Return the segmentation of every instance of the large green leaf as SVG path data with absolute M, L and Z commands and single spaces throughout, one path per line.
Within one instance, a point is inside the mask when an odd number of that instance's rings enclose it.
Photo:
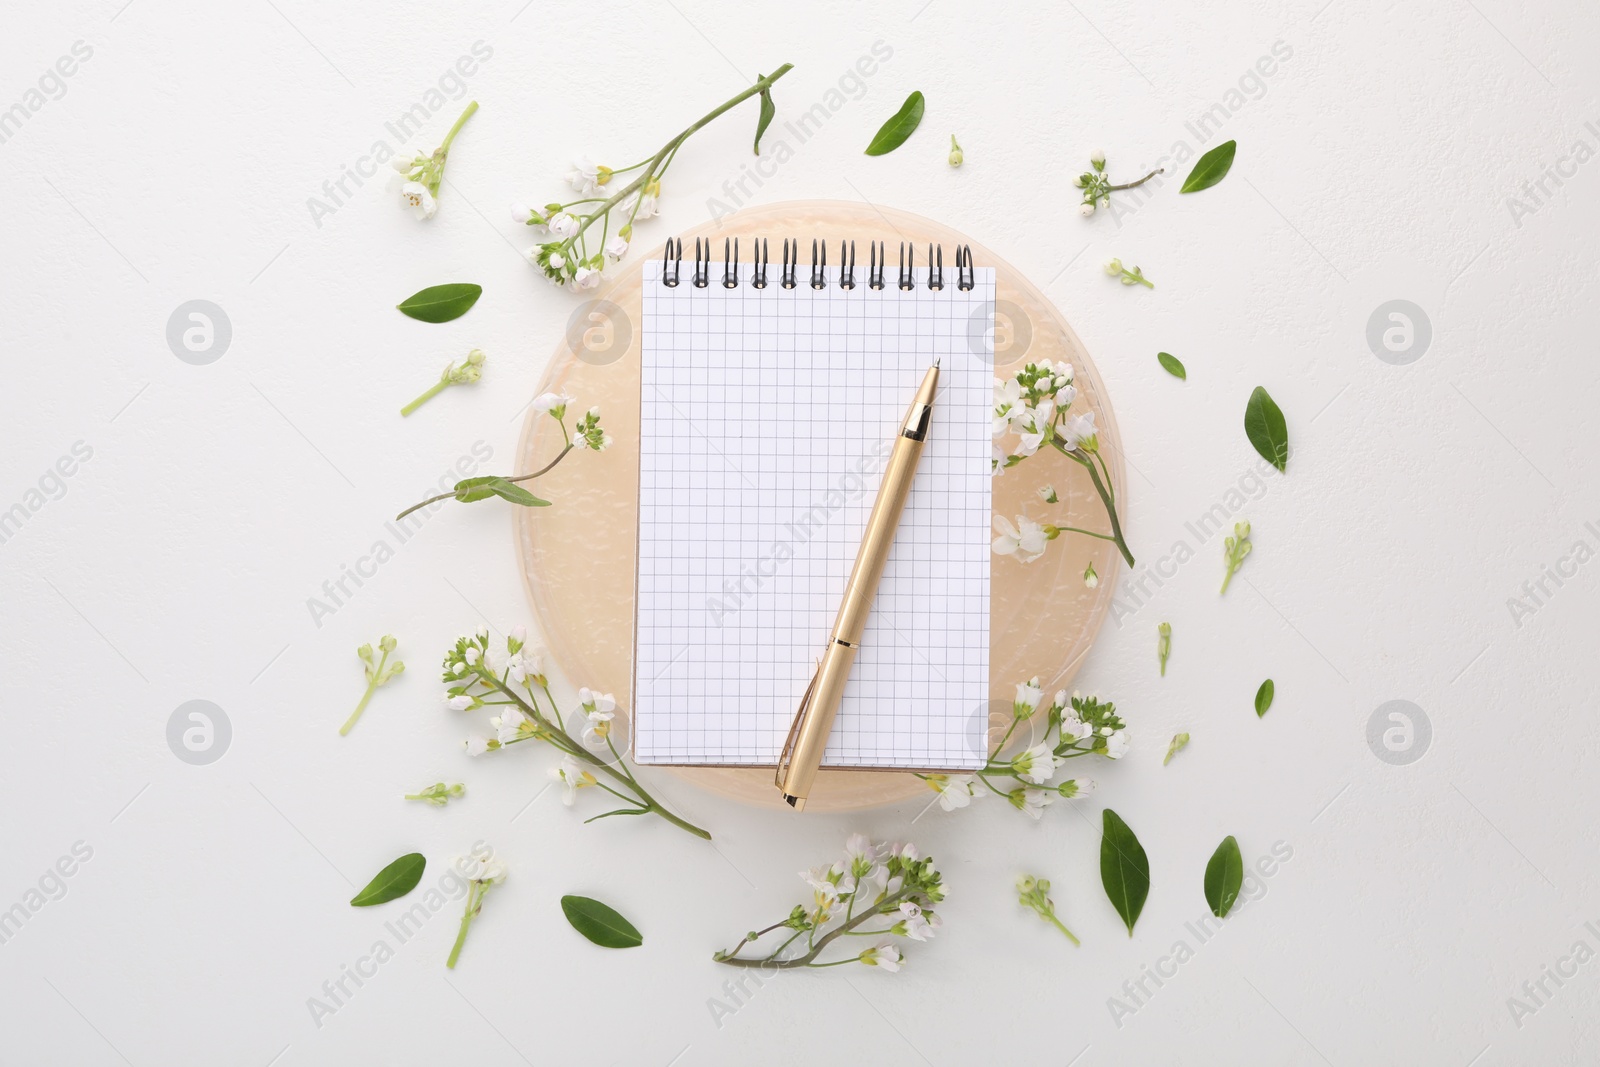
M 1148 858 L 1132 829 L 1112 810 L 1108 808 L 1103 811 L 1103 826 L 1100 860 L 1102 883 L 1109 899 L 1125 923 L 1130 937 L 1148 895 L 1150 879 Z
M 1221 181 L 1228 173 L 1233 163 L 1236 151 L 1236 141 L 1229 140 L 1202 155 L 1181 188 L 1179 193 L 1187 193 L 1207 189 Z
M 1243 864 L 1239 846 L 1234 836 L 1230 835 L 1221 842 L 1207 864 L 1204 880 L 1204 890 L 1207 902 L 1213 914 L 1220 918 L 1225 918 L 1237 898 L 1242 885 Z
M 921 123 L 925 109 L 924 95 L 919 91 L 913 91 L 896 114 L 883 124 L 865 151 L 867 155 L 876 156 L 886 154 L 899 147 Z
M 431 323 L 443 323 L 460 317 L 474 305 L 482 294 L 482 287 L 472 283 L 450 283 L 424 288 L 403 301 L 396 307 L 409 317 Z
M 610 948 L 630 948 L 642 945 L 642 935 L 630 922 L 609 906 L 590 898 L 573 895 L 564 895 L 560 902 L 565 917 L 578 932 L 595 944 Z
M 1281 410 L 1264 388 L 1257 386 L 1249 398 L 1244 419 L 1244 427 L 1248 438 L 1259 454 L 1270 462 L 1281 472 L 1285 472 L 1289 453 L 1289 442 L 1285 418 Z
M 410 853 L 402 856 L 384 867 L 350 902 L 351 906 L 364 907 L 379 904 L 405 896 L 419 883 L 427 862 L 421 853 Z

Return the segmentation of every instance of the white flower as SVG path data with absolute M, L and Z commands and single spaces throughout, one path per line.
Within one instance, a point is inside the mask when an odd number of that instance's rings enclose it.
M 568 287 L 574 291 L 579 291 L 593 288 L 597 286 L 601 279 L 601 271 L 590 268 L 579 266 L 575 272 L 572 280 Z
M 619 234 L 610 238 L 607 242 L 604 250 L 607 256 L 614 260 L 622 258 L 628 250 L 628 241 Z
M 1128 751 L 1130 744 L 1125 730 L 1117 730 L 1109 735 L 1106 739 L 1106 756 L 1111 759 L 1120 759 Z
M 1092 589 L 1097 587 L 1099 583 L 1099 577 L 1091 560 L 1083 573 L 1083 580 L 1086 587 Z
M 431 218 L 437 210 L 437 201 L 427 187 L 420 182 L 408 181 L 401 187 L 401 197 L 403 205 L 411 208 L 415 217 L 419 219 Z
M 497 739 L 502 746 L 517 740 L 528 720 L 520 710 L 513 707 L 507 707 L 500 716 L 491 718 L 491 724 L 497 727 Z
M 1094 415 L 1092 411 L 1079 415 L 1069 416 L 1060 431 L 1064 446 L 1070 451 L 1077 448 L 1085 441 L 1092 442 L 1097 432 L 1094 422 Z
M 504 864 L 493 858 L 486 860 L 473 856 L 466 856 L 457 858 L 456 868 L 463 877 L 470 881 L 497 884 L 505 880 L 508 872 Z
M 1018 453 L 1024 456 L 1031 456 L 1048 440 L 1053 431 L 1052 424 L 1055 412 L 1055 404 L 1053 400 L 1042 400 L 1036 408 L 1028 409 L 1025 416 L 1016 427 L 1020 439 Z
M 939 795 L 939 804 L 943 810 L 948 811 L 964 808 L 970 804 L 972 799 L 988 795 L 988 790 L 981 781 L 971 774 L 949 776 L 937 775 L 928 775 L 928 783 Z
M 880 857 L 880 852 L 866 836 L 858 833 L 850 836 L 847 840 L 845 848 L 847 864 L 846 870 L 864 870 L 869 866 L 877 863 Z
M 1054 756 L 1051 747 L 1048 743 L 1041 743 L 1030 747 L 1012 759 L 1011 765 L 1016 774 L 1025 781 L 1035 784 L 1043 784 L 1051 777 L 1061 761 Z
M 1060 730 L 1063 739 L 1070 738 L 1076 743 L 1089 739 L 1094 733 L 1093 727 L 1077 718 L 1070 711 L 1061 719 Z
M 1059 497 L 1053 485 L 1047 483 L 1037 488 L 1036 493 L 1044 503 L 1055 503 L 1059 502 Z
M 474 757 L 484 754 L 489 750 L 489 739 L 479 735 L 470 735 L 465 742 L 467 754 Z
M 1069 799 L 1081 797 L 1093 792 L 1095 785 L 1094 781 L 1089 779 L 1067 779 L 1060 783 L 1057 787 L 1058 796 Z
M 1084 217 L 1088 217 L 1093 215 L 1095 211 L 1095 205 L 1089 202 L 1085 202 L 1078 207 L 1079 214 Z
M 1104 166 L 1106 159 L 1105 152 L 1101 149 L 1096 149 L 1090 156 L 1091 164 L 1098 169 Z
M 840 883 L 844 877 L 837 865 L 815 867 L 799 872 L 800 877 L 813 889 L 816 903 L 823 908 L 827 908 L 836 902 L 841 891 Z
M 991 444 L 991 475 L 997 477 L 1003 475 L 1010 455 L 997 444 Z
M 586 196 L 600 188 L 600 167 L 586 155 L 579 155 L 573 161 L 564 180 L 581 194 Z
M 510 215 L 513 221 L 520 224 L 528 224 L 533 214 L 533 209 L 526 204 L 519 202 L 513 202 L 510 206 Z
M 904 936 L 919 941 L 926 941 L 934 936 L 935 923 L 931 923 L 923 914 L 920 906 L 911 901 L 903 901 L 898 907 L 904 917 L 901 921 L 905 924 Z
M 559 410 L 563 414 L 566 407 L 574 402 L 575 398 L 569 395 L 552 392 L 547 392 L 538 396 L 532 401 L 531 408 L 536 411 L 555 414 Z M 562 415 L 556 415 L 558 419 Z
M 392 168 L 397 172 L 403 175 L 409 174 L 420 162 L 421 156 L 412 156 L 396 155 L 389 161 Z
M 992 435 L 998 436 L 1010 431 L 1015 420 L 1026 415 L 1027 409 L 1021 398 L 1021 386 L 1016 378 L 1002 379 L 997 378 L 993 380 L 994 402 L 994 414 L 992 424 Z
M 877 966 L 891 973 L 898 972 L 901 968 L 902 955 L 894 945 L 889 943 L 885 943 L 863 951 L 858 957 L 862 963 L 871 966 Z
M 609 735 L 614 714 L 615 703 L 609 694 L 596 695 L 591 693 L 590 697 L 597 697 L 600 702 L 598 706 L 585 699 L 583 705 L 587 718 L 587 723 L 583 736 L 585 743 L 594 748 L 605 747 Z M 580 694 L 588 694 L 589 690 L 580 690 Z
M 480 661 L 482 657 L 481 649 L 475 645 L 469 645 L 466 649 L 464 655 L 466 662 L 470 665 L 477 665 Z
M 603 712 L 613 712 L 617 706 L 613 694 L 596 692 L 585 687 L 580 687 L 578 696 L 581 704 L 587 709 L 597 709 Z
M 1025 682 L 1017 684 L 1015 694 L 1013 711 L 1020 717 L 1025 717 L 1036 710 L 1042 698 L 1042 691 L 1039 684 L 1039 679 L 1036 677 Z
M 542 654 L 538 651 L 525 646 L 517 652 L 511 655 L 507 665 L 511 678 L 519 683 L 524 683 L 531 677 L 543 676 Z
M 1005 795 L 1011 804 L 1035 820 L 1040 819 L 1044 809 L 1056 799 L 1056 793 L 1020 787 Z
M 562 764 L 550 769 L 550 776 L 563 786 L 563 803 L 571 807 L 575 802 L 578 789 L 597 784 L 593 775 L 583 769 L 571 755 L 563 756 Z
M 998 534 L 992 545 L 994 553 L 1005 556 L 1016 556 L 1022 563 L 1030 562 L 1043 554 L 1048 538 L 1042 526 L 1019 515 L 1015 526 L 1003 516 L 995 514 L 993 522 Z
M 552 236 L 564 240 L 576 234 L 580 224 L 578 219 L 569 213 L 561 212 L 552 216 L 548 222 L 548 227 Z
M 447 694 L 444 701 L 448 709 L 452 711 L 468 711 L 474 706 L 474 698 L 466 694 L 451 696 Z
M 1123 270 L 1123 266 L 1120 259 L 1113 259 L 1105 264 L 1105 272 L 1111 276 L 1117 276 L 1121 274 Z

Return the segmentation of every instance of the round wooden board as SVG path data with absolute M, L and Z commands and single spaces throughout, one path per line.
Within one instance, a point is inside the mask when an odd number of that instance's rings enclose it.
M 605 453 L 577 452 L 532 487 L 556 506 L 516 511 L 515 540 L 524 582 L 550 653 L 573 683 L 616 694 L 620 709 L 631 709 L 639 464 L 641 292 L 643 263 L 664 253 L 658 244 L 576 308 L 539 388 L 573 395 L 580 410 L 597 404 L 615 443 Z M 774 253 L 784 237 L 828 239 L 832 260 L 842 239 L 856 241 L 863 276 L 867 241 L 883 240 L 893 262 L 900 240 L 916 243 L 921 261 L 930 242 L 943 247 L 947 272 L 952 274 L 955 247 L 971 244 L 977 265 L 996 267 L 995 374 L 1004 377 L 1026 361 L 1061 360 L 1073 364 L 1078 392 L 1073 411 L 1093 410 L 1119 502 L 1126 500 L 1121 444 L 1105 387 L 1076 334 L 1038 289 L 987 249 L 954 230 L 910 213 L 849 202 L 792 201 L 751 209 L 680 235 L 690 250 L 696 237 L 711 237 L 719 263 L 724 238 L 742 238 L 741 262 L 748 263 L 752 238 L 767 237 Z M 991 576 L 991 729 L 1004 730 L 1016 682 L 1038 675 L 1047 694 L 1069 686 L 1110 608 L 1121 562 L 1111 542 L 1066 533 L 1032 564 L 995 556 Z M 1060 454 L 1042 452 L 996 479 L 992 496 L 995 513 L 1100 530 L 1108 528 L 1103 508 L 1085 471 Z M 927 793 L 927 785 L 907 772 L 823 771 L 807 811 L 855 811 Z M 770 768 L 663 768 L 723 797 L 770 808 L 782 807 Z M 537 470 L 560 450 L 563 437 L 554 420 L 530 411 L 517 449 L 517 472 Z M 1087 588 L 1081 575 L 1091 561 L 1102 579 L 1096 589 Z M 1047 505 L 1035 492 L 1049 482 L 1061 500 Z

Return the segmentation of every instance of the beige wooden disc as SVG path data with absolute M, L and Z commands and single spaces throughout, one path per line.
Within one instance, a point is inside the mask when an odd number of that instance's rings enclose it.
M 515 541 L 526 588 L 550 652 L 572 683 L 616 694 L 620 709 L 631 709 L 639 464 L 641 292 L 643 262 L 663 255 L 661 245 L 637 259 L 573 312 L 572 326 L 557 348 L 538 391 L 554 390 L 573 396 L 580 411 L 597 404 L 615 443 L 605 452 L 578 451 L 530 487 L 554 507 L 516 510 Z M 1063 360 L 1075 367 L 1078 395 L 1073 412 L 1093 410 L 1123 516 L 1127 515 L 1121 445 L 1104 385 L 1076 334 L 1038 289 L 987 249 L 948 227 L 903 211 L 848 202 L 792 201 L 751 209 L 680 235 L 691 258 L 695 237 L 711 238 L 720 264 L 724 238 L 740 237 L 742 263 L 748 264 L 752 238 L 766 237 L 775 258 L 783 237 L 801 238 L 809 267 L 811 238 L 829 240 L 828 260 L 836 264 L 840 239 L 856 241 L 858 278 L 865 280 L 868 241 L 882 240 L 895 263 L 901 240 L 916 243 L 921 264 L 931 243 L 943 246 L 946 275 L 953 277 L 955 248 L 968 243 L 978 265 L 996 267 L 996 374 L 1003 377 L 1025 361 Z M 991 728 L 1004 729 L 1016 683 L 1037 675 L 1047 694 L 1069 686 L 1110 608 L 1121 560 L 1111 542 L 1065 533 L 1032 564 L 995 556 L 991 592 Z M 997 514 L 1108 531 L 1103 507 L 1087 475 L 1077 464 L 1054 452 L 1042 452 L 997 478 L 992 498 Z M 905 772 L 823 771 L 807 811 L 850 811 L 929 794 L 925 783 Z M 782 806 L 770 768 L 661 768 L 729 799 L 774 808 Z M 517 472 L 537 471 L 563 447 L 560 427 L 546 415 L 530 411 L 518 448 Z M 1081 575 L 1091 561 L 1100 576 L 1098 588 L 1087 588 Z M 1047 505 L 1035 492 L 1048 482 L 1061 502 Z

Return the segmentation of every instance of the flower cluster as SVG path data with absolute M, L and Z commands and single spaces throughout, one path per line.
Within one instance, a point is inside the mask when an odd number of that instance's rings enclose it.
M 486 356 L 482 350 L 473 348 L 459 364 L 446 363 L 437 382 L 401 410 L 401 416 L 407 416 L 440 392 L 449 387 L 455 385 L 475 383 L 481 379 Z
M 357 649 L 358 656 L 363 663 L 367 687 L 357 706 L 339 730 L 341 736 L 347 735 L 364 712 L 375 690 L 384 685 L 393 677 L 403 672 L 406 667 L 398 658 L 391 663 L 388 659 L 397 647 L 397 639 L 392 635 L 384 635 L 379 642 L 380 657 L 374 662 L 374 651 L 371 644 L 364 644 Z
M 1105 265 L 1105 272 L 1109 275 L 1120 279 L 1121 283 L 1126 286 L 1141 284 L 1153 290 L 1154 284 L 1142 274 L 1141 268 L 1136 265 L 1130 270 L 1124 267 L 1121 260 L 1114 258 Z
M 1104 152 L 1097 149 L 1090 157 L 1091 169 L 1075 178 L 1075 185 L 1083 191 L 1082 202 L 1078 212 L 1085 217 L 1092 216 L 1097 208 L 1110 208 L 1110 192 L 1136 188 L 1162 172 L 1164 168 L 1158 168 L 1137 181 L 1124 184 L 1113 184 L 1105 173 L 1106 159 Z
M 454 969 L 463 947 L 469 928 L 481 911 L 484 899 L 489 889 L 505 881 L 508 872 L 504 864 L 493 858 L 493 850 L 481 844 L 474 847 L 473 854 L 457 858 L 455 865 L 457 872 L 467 881 L 469 889 L 465 908 L 456 939 L 447 960 L 447 968 Z
M 430 152 L 421 152 L 408 156 L 398 155 L 390 160 L 391 166 L 400 174 L 403 181 L 400 192 L 402 206 L 411 209 L 417 219 L 431 218 L 437 212 L 437 199 L 451 145 L 465 123 L 479 107 L 475 101 L 469 104 L 436 149 Z
M 1112 703 L 1060 690 L 1045 710 L 1039 741 L 1010 756 L 1001 755 L 1023 724 L 1036 721 L 1044 696 L 1037 677 L 1017 685 L 1012 707 L 1012 719 L 1003 737 L 993 746 L 984 768 L 971 774 L 918 774 L 939 796 L 939 803 L 946 811 L 966 807 L 975 799 L 995 793 L 1036 820 L 1046 807 L 1058 799 L 1070 799 L 1088 794 L 1095 787 L 1091 779 L 1075 778 L 1051 781 L 1069 759 L 1096 754 L 1113 760 L 1121 758 L 1130 748 L 1126 728 Z
M 1017 886 L 1020 904 L 1032 910 L 1043 920 L 1048 922 L 1061 932 L 1076 946 L 1080 944 L 1078 939 L 1059 919 L 1055 914 L 1053 900 L 1048 896 L 1051 884 L 1048 880 L 1038 879 L 1030 875 L 1024 875 L 1018 879 Z
M 1029 563 L 1043 554 L 1047 543 L 1068 531 L 1114 542 L 1131 567 L 1133 558 L 1123 537 L 1116 510 L 1114 486 L 1102 454 L 1094 412 L 1070 413 L 1078 394 L 1074 382 L 1074 370 L 1069 363 L 1048 361 L 1026 364 L 1009 378 L 994 380 L 991 471 L 998 476 L 1048 447 L 1085 467 L 1106 508 L 1112 532 L 1107 534 L 1065 525 L 1041 523 L 1020 515 L 1015 521 L 996 515 L 994 551 Z M 1060 501 L 1054 486 L 1044 485 L 1036 493 L 1046 505 Z M 1083 577 L 1091 587 L 1099 580 L 1090 570 Z
M 862 834 L 849 837 L 842 860 L 799 872 L 812 891 L 812 905 L 796 905 L 786 918 L 763 929 L 749 932 L 733 949 L 714 953 L 715 962 L 767 970 L 804 967 L 820 968 L 858 963 L 891 972 L 900 971 L 904 958 L 894 938 L 926 942 L 942 924 L 932 908 L 946 896 L 940 873 L 934 867 L 931 857 L 921 857 L 913 844 L 872 843 Z M 845 936 L 873 938 L 876 942 L 866 949 L 823 962 L 817 962 L 829 946 Z M 779 930 L 784 938 L 764 955 L 740 955 L 746 947 Z
M 444 657 L 442 679 L 448 685 L 443 698 L 448 710 L 468 713 L 487 707 L 497 709 L 489 721 L 495 732 L 491 735 L 474 734 L 464 743 L 468 755 L 477 756 L 529 740 L 545 741 L 563 754 L 562 760 L 549 774 L 562 787 L 564 803 L 573 805 L 580 789 L 594 788 L 621 800 L 625 806 L 601 813 L 586 822 L 611 816 L 656 814 L 690 833 L 709 839 L 709 833 L 671 813 L 640 784 L 615 745 L 612 728 L 617 703 L 610 694 L 580 689 L 584 728 L 582 741 L 569 733 L 545 675 L 542 653 L 527 644 L 525 630 L 518 626 L 501 642 L 491 639 L 487 627 L 479 627 L 474 635 L 460 637 Z
M 751 96 L 761 96 L 764 112 L 771 107 L 770 86 L 791 68 L 784 64 L 667 142 L 659 151 L 639 163 L 619 168 L 599 165 L 586 155 L 573 160 L 564 179 L 577 194 L 576 198 L 533 207 L 519 202 L 510 206 L 513 221 L 531 227 L 543 240 L 526 252 L 529 259 L 553 285 L 577 292 L 598 287 L 608 266 L 624 257 L 632 244 L 634 224 L 658 215 L 663 178 L 683 143 L 703 125 Z M 625 175 L 636 175 L 624 185 L 619 179 Z M 769 111 L 761 123 L 771 120 Z
M 1224 548 L 1226 572 L 1224 581 L 1221 587 L 1221 593 L 1225 594 L 1233 576 L 1242 566 L 1243 562 L 1253 549 L 1250 539 L 1251 526 L 1248 521 L 1235 524 L 1234 535 L 1225 538 Z
M 452 798 L 459 798 L 464 795 L 464 785 L 460 783 L 449 785 L 441 781 L 432 785 L 417 793 L 404 795 L 404 799 L 424 801 L 436 806 L 445 806 Z

